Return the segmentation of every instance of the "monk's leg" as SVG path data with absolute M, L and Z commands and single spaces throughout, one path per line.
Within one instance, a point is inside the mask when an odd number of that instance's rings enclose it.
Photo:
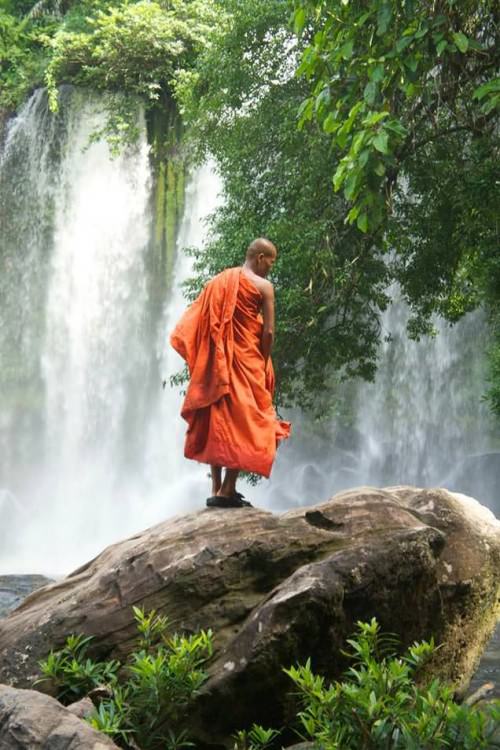
M 239 474 L 239 470 L 235 469 L 231 469 L 227 468 L 225 471 L 225 475 L 219 492 L 217 493 L 221 496 L 226 497 L 230 497 L 234 495 L 236 491 L 236 484 L 237 478 Z
M 212 494 L 214 496 L 220 493 L 222 482 L 222 468 L 219 466 L 211 465 Z

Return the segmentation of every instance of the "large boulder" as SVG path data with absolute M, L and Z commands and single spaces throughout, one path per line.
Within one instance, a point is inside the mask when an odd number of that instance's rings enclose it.
M 433 635 L 442 645 L 432 666 L 435 672 L 462 689 L 467 683 L 498 618 L 500 583 L 500 523 L 474 500 L 445 491 L 400 487 L 384 489 L 362 488 L 339 494 L 327 502 L 277 515 L 255 509 L 205 510 L 164 522 L 108 549 L 65 579 L 33 593 L 0 624 L 0 680 L 19 686 L 30 686 L 38 673 L 37 662 L 52 648 L 60 646 L 69 633 L 93 634 L 96 655 L 121 658 L 130 650 L 134 633 L 132 604 L 166 613 L 176 630 L 214 629 L 216 654 L 209 668 L 209 678 L 191 718 L 201 738 L 211 742 L 252 721 L 280 724 L 286 711 L 286 693 L 290 685 L 281 668 L 311 656 L 315 668 L 334 678 L 347 666 L 341 651 L 357 620 L 376 616 L 385 630 L 400 634 L 404 644 Z
M 95 730 L 52 698 L 32 690 L 23 690 L 0 684 L 0 750 L 111 750 L 118 747 L 110 739 Z

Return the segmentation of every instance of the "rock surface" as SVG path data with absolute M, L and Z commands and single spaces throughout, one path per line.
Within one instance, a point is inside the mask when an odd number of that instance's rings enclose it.
M 67 711 L 68 711 L 80 719 L 84 719 L 92 715 L 95 710 L 95 707 L 91 699 L 87 696 L 80 700 L 75 702 L 71 704 L 66 707 Z
M 52 698 L 36 691 L 16 689 L 5 685 L 0 685 L 0 750 L 111 750 L 118 747 L 105 736 L 96 731 Z
M 433 670 L 459 687 L 465 687 L 498 618 L 500 586 L 500 523 L 474 500 L 445 491 L 401 487 L 384 489 L 362 488 L 339 494 L 325 503 L 276 515 L 256 509 L 205 510 L 164 522 L 106 550 L 95 559 L 63 580 L 33 593 L 0 624 L 0 680 L 20 686 L 30 686 L 37 673 L 36 662 L 73 632 L 95 635 L 94 653 L 121 658 L 130 650 L 134 632 L 132 604 L 166 613 L 176 631 L 211 627 L 215 634 L 216 654 L 192 719 L 201 740 L 212 741 L 252 722 L 279 725 L 287 711 L 286 694 L 291 685 L 281 669 L 311 656 L 314 668 L 337 677 L 347 665 L 340 653 L 357 620 L 377 617 L 384 630 L 400 634 L 404 644 L 433 635 L 444 646 L 438 651 Z
M 20 604 L 26 596 L 35 590 L 54 581 L 42 575 L 27 575 L 0 575 L 0 617 L 3 617 L 10 611 Z

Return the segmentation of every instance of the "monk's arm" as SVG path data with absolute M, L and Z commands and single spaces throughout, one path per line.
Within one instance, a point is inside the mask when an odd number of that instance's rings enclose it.
M 263 329 L 261 343 L 262 352 L 266 363 L 270 355 L 273 343 L 274 335 L 274 325 L 275 321 L 274 304 L 274 291 L 271 283 L 267 282 L 262 290 L 262 301 Z

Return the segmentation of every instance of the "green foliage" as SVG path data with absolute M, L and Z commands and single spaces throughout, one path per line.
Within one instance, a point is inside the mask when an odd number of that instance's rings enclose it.
M 128 748 L 132 742 L 142 750 L 173 749 L 189 745 L 186 720 L 189 703 L 206 679 L 202 664 L 212 653 L 212 633 L 204 630 L 190 636 L 168 635 L 168 619 L 152 611 L 147 614 L 141 608 L 133 607 L 138 634 L 136 646 L 125 665 L 115 661 L 94 661 L 87 656 L 87 650 L 92 641 L 92 637 L 70 636 L 62 650 L 51 653 L 40 665 L 43 676 L 37 682 L 50 681 L 57 691 L 58 697 L 63 703 L 70 703 L 87 694 L 94 688 L 105 686 L 110 696 L 101 701 L 88 721 L 94 728 L 108 735 L 122 747 Z
M 296 0 L 295 31 L 309 40 L 298 70 L 311 83 L 311 93 L 302 106 L 302 121 L 315 117 L 338 150 L 338 162 L 334 165 L 333 182 L 336 191 L 342 189 L 351 206 L 348 216 L 362 231 L 375 230 L 382 224 L 394 182 L 406 159 L 423 150 L 425 145 L 459 131 L 468 140 L 494 131 L 494 111 L 500 104 L 498 70 L 498 22 L 493 1 L 456 3 L 452 0 L 430 6 L 425 2 L 374 0 L 365 4 L 316 0 Z
M 108 0 L 39 0 L 33 3 L 28 1 L 17 4 L 7 3 L 6 13 L 0 14 L 0 106 L 11 110 L 17 108 L 35 86 L 47 85 L 51 109 L 58 109 L 58 88 L 63 83 L 71 83 L 107 91 L 115 95 L 105 128 L 93 134 L 94 140 L 105 136 L 115 153 L 124 143 L 134 143 L 137 137 L 136 114 L 139 100 L 149 109 L 164 105 L 175 93 L 178 79 L 185 81 L 200 50 L 205 48 L 222 18 L 212 0 Z
M 344 222 L 346 205 L 341 196 L 332 200 L 330 164 L 327 157 L 330 139 L 316 128 L 300 133 L 297 128 L 297 110 L 306 93 L 305 83 L 292 76 L 299 54 L 288 29 L 289 7 L 284 1 L 245 3 L 228 0 L 223 5 L 231 20 L 212 48 L 199 58 L 196 68 L 197 83 L 183 94 L 184 115 L 191 128 L 191 138 L 201 159 L 208 154 L 214 157 L 224 181 L 224 204 L 214 215 L 211 240 L 195 256 L 196 275 L 189 290 L 194 294 L 208 276 L 228 266 L 241 264 L 248 242 L 256 236 L 268 236 L 278 245 L 279 253 L 272 277 L 276 287 L 277 333 L 273 356 L 277 372 L 277 399 L 280 404 L 298 403 L 324 414 L 335 397 L 336 382 L 355 375 L 371 378 L 374 372 L 379 329 L 378 312 L 386 306 L 387 269 L 381 254 L 373 253 L 364 235 Z
M 67 638 L 64 648 L 59 651 L 51 651 L 46 659 L 40 662 L 40 668 L 43 676 L 34 683 L 50 682 L 57 692 L 59 700 L 65 704 L 70 703 L 85 695 L 98 686 L 116 684 L 118 670 L 120 666 L 118 661 L 95 662 L 86 655 L 92 638 L 81 635 L 71 635 Z
M 367 3 L 314 0 L 294 1 L 294 30 L 305 45 L 298 71 L 310 88 L 300 107 L 300 125 L 315 123 L 329 137 L 332 185 L 348 202 L 346 220 L 370 236 L 374 247 L 386 243 L 391 249 L 390 274 L 400 285 L 413 311 L 408 333 L 415 338 L 432 330 L 432 317 L 435 312 L 454 322 L 477 305 L 485 303 L 494 317 L 500 297 L 499 287 L 492 293 L 491 275 L 496 276 L 499 239 L 498 208 L 500 204 L 498 114 L 500 106 L 500 45 L 497 6 L 492 0 L 457 2 L 450 0 L 438 3 L 374 0 Z M 499 371 L 492 359 L 492 390 L 498 390 Z M 500 414 L 497 398 L 490 398 L 491 406 Z
M 319 747 L 335 750 L 437 750 L 448 748 L 458 748 L 465 750 L 500 747 L 500 739 L 495 737 L 500 721 L 500 702 L 493 703 L 483 711 L 454 702 L 452 689 L 437 680 L 423 686 L 418 685 L 418 673 L 436 649 L 432 642 L 415 643 L 402 655 L 398 655 L 394 640 L 382 635 L 376 619 L 368 623 L 359 622 L 356 636 L 348 640 L 353 665 L 348 670 L 344 681 L 327 685 L 323 677 L 314 674 L 309 661 L 303 666 L 293 667 L 286 671 L 297 688 L 303 704 L 299 717 L 303 730 Z
M 278 245 L 279 257 L 274 270 L 278 317 L 275 356 L 279 404 L 297 404 L 323 414 L 332 406 L 339 381 L 356 376 L 371 379 L 375 372 L 381 312 L 388 305 L 388 286 L 397 281 L 413 312 L 407 331 L 415 338 L 432 331 L 435 313 L 453 322 L 480 304 L 496 305 L 499 298 L 487 290 L 498 247 L 498 130 L 496 117 L 499 92 L 495 71 L 499 62 L 498 26 L 493 3 L 417 2 L 296 0 L 290 26 L 290 4 L 284 1 L 242 3 L 220 0 L 229 20 L 219 31 L 210 48 L 199 57 L 193 73 L 177 89 L 198 153 L 212 155 L 223 178 L 225 203 L 214 215 L 211 241 L 196 255 L 195 274 L 189 290 L 193 295 L 209 275 L 241 262 L 246 245 L 254 236 L 267 235 Z
M 49 18 L 30 22 L 15 15 L 7 12 L 0 12 L 0 108 L 13 109 L 22 102 L 36 83 L 41 80 L 47 60 L 47 56 L 43 42 L 43 34 L 53 28 L 53 21 Z
M 150 102 L 157 102 L 161 93 L 172 92 L 174 77 L 192 63 L 195 56 L 206 43 L 212 25 L 216 19 L 211 3 L 204 0 L 176 0 L 164 5 L 146 0 L 140 0 L 134 4 L 117 3 L 85 17 L 82 27 L 69 30 L 63 26 L 49 42 L 52 54 L 46 75 L 47 86 L 52 107 L 57 109 L 57 86 L 62 82 L 70 81 L 100 89 L 117 90 L 141 97 Z
M 254 723 L 250 730 L 239 730 L 234 736 L 234 750 L 266 750 L 280 734 L 279 730 L 265 728 L 260 725 Z

